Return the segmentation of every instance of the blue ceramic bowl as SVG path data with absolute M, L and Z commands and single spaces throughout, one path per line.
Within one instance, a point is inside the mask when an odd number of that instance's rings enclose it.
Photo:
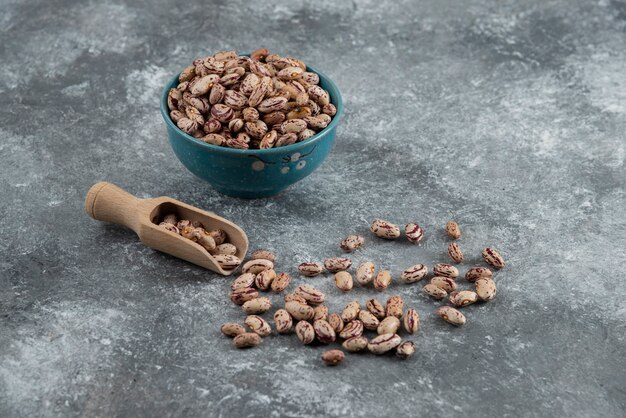
M 328 91 L 331 101 L 337 107 L 337 113 L 326 128 L 307 140 L 290 145 L 273 149 L 261 150 L 257 149 L 243 150 L 221 147 L 206 143 L 181 131 L 170 118 L 167 103 L 167 95 L 170 89 L 178 86 L 178 75 L 172 78 L 163 91 L 160 106 L 162 116 L 166 123 L 170 143 L 175 154 L 187 169 L 200 178 L 208 182 L 218 191 L 226 195 L 243 198 L 260 198 L 274 195 L 307 176 L 320 166 L 330 152 L 335 139 L 337 126 L 343 111 L 342 100 L 338 87 L 326 75 L 311 67 L 307 67 L 308 71 L 314 72 L 319 75 L 321 87 Z

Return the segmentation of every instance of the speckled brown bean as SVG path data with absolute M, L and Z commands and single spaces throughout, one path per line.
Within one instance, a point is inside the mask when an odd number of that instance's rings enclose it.
M 262 120 L 258 120 L 254 122 L 245 122 L 245 130 L 248 135 L 253 138 L 260 140 L 268 133 L 268 127 Z
M 232 90 L 226 90 L 224 97 L 224 104 L 234 109 L 240 110 L 247 106 L 247 100 L 246 96 L 236 91 Z
M 320 87 L 316 85 L 311 85 L 307 90 L 307 92 L 313 101 L 314 100 L 319 106 L 323 106 L 331 102 L 328 94 L 325 90 Z
M 337 288 L 343 292 L 348 292 L 352 290 L 353 286 L 353 280 L 352 276 L 349 272 L 345 271 L 340 271 L 335 274 L 335 283 Z
M 168 107 L 171 111 L 178 110 L 181 105 L 181 104 L 183 97 L 181 91 L 180 91 L 176 89 L 170 89 L 167 99 Z
M 359 320 L 353 320 L 345 325 L 343 329 L 339 334 L 342 339 L 346 339 L 351 338 L 357 336 L 362 336 L 364 328 L 363 323 Z
M 205 94 L 212 88 L 214 84 L 218 82 L 220 78 L 218 75 L 213 74 L 209 74 L 202 77 L 196 80 L 191 82 L 188 88 L 190 93 L 195 96 L 200 96 Z
M 339 271 L 343 271 L 349 269 L 352 263 L 350 259 L 342 257 L 336 257 L 334 258 L 328 258 L 324 260 L 324 265 L 326 269 L 330 272 L 335 273 Z
M 327 127 L 331 120 L 330 116 L 324 114 L 320 114 L 316 116 L 308 116 L 303 118 L 304 121 L 309 128 L 316 130 L 321 130 Z
M 237 252 L 237 248 L 235 245 L 228 243 L 223 243 L 225 244 L 217 245 L 216 248 L 210 253 L 214 254 L 231 255 L 235 255 Z
M 478 296 L 476 292 L 465 290 L 460 291 L 456 291 L 452 292 L 449 296 L 449 304 L 455 307 L 460 308 L 474 303 L 478 301 Z
M 475 283 L 475 289 L 479 300 L 484 301 L 488 301 L 493 300 L 496 296 L 496 291 L 497 291 L 495 282 L 490 278 L 478 278 Z
M 238 305 L 242 305 L 246 302 L 253 299 L 257 298 L 259 295 L 258 291 L 253 288 L 250 287 L 246 288 L 241 288 L 231 291 L 230 298 L 232 302 Z
M 241 133 L 235 138 L 228 138 L 226 141 L 226 146 L 230 148 L 241 149 L 246 149 L 250 148 L 250 140 L 245 140 L 243 136 L 241 135 L 247 135 L 243 133 Z
M 192 79 L 195 75 L 195 65 L 191 65 L 183 69 L 179 76 L 179 81 L 182 82 L 188 81 Z
M 444 290 L 433 284 L 427 284 L 422 289 L 423 293 L 435 299 L 439 300 L 444 298 L 447 296 L 447 292 Z
M 258 334 L 250 332 L 252 333 L 244 333 L 236 336 L 233 340 L 233 344 L 238 348 L 248 348 L 258 346 L 262 340 Z
M 311 110 L 311 114 L 312 116 L 316 116 L 320 114 L 321 110 L 320 106 L 315 102 L 313 100 L 309 100 L 308 104 L 307 102 L 307 108 L 308 106 Z
M 308 303 L 317 305 L 323 303 L 325 299 L 325 294 L 312 286 L 308 285 L 300 285 L 295 289 L 294 293 L 303 297 Z
M 167 230 L 176 234 L 180 234 L 180 230 L 174 225 L 170 223 L 165 222 L 161 222 L 158 226 L 162 227 Z
M 360 311 L 361 307 L 358 301 L 352 301 L 347 304 L 342 311 L 341 316 L 342 320 L 347 323 L 357 318 Z
M 222 325 L 220 329 L 222 333 L 226 336 L 231 338 L 244 333 L 246 332 L 245 328 L 241 325 L 236 323 L 226 323 Z
M 327 320 L 328 316 L 328 307 L 324 305 L 319 305 L 314 308 L 314 320 L 321 320 L 319 319 Z
M 270 78 L 271 74 L 265 65 L 265 64 L 259 62 L 252 59 L 249 63 L 250 71 L 258 75 L 259 76 Z
M 327 320 L 329 323 L 333 328 L 336 333 L 338 333 L 342 331 L 344 327 L 344 323 L 339 314 L 335 313 L 328 315 L 328 319 Z
M 215 229 L 217 230 L 212 230 L 208 231 L 211 236 L 212 236 L 214 240 L 217 245 L 220 245 L 224 243 L 227 237 L 226 232 L 220 229 Z
M 233 109 L 225 105 L 221 104 L 216 104 L 212 106 L 210 112 L 212 117 L 219 121 L 223 123 L 227 123 L 234 118 L 234 113 Z
M 449 264 L 445 263 L 437 263 L 433 268 L 433 273 L 437 276 L 441 276 L 448 277 L 454 279 L 459 276 L 459 272 L 457 268 Z
M 307 305 L 307 301 L 303 298 L 300 296 L 293 293 L 289 293 L 284 296 L 284 301 L 285 303 L 290 302 L 296 302 Z
M 197 238 L 196 237 L 194 233 L 195 229 L 193 226 L 186 226 L 180 229 L 180 235 L 187 239 L 191 240 L 195 242 Z
M 483 267 L 472 267 L 466 272 L 465 277 L 466 280 L 473 283 L 480 278 L 492 278 L 493 274 L 491 270 L 487 268 Z
M 190 220 L 188 220 L 182 219 L 184 220 L 179 220 L 176 225 L 181 231 L 186 227 L 188 227 L 192 226 Z
M 264 122 L 268 125 L 270 125 L 281 124 L 286 118 L 285 114 L 282 112 L 274 112 L 266 114 L 262 118 L 263 122 Z
M 261 249 L 254 251 L 251 256 L 251 259 L 254 260 L 261 259 L 268 260 L 274 263 L 276 259 L 276 257 L 271 251 L 262 249 Z
M 328 366 L 336 366 L 341 363 L 345 359 L 345 354 L 341 350 L 333 349 L 322 353 L 321 358 L 324 363 Z
M 404 328 L 409 334 L 413 334 L 419 330 L 420 326 L 420 318 L 418 313 L 414 308 L 409 308 L 404 316 L 403 321 Z
M 368 311 L 374 315 L 377 319 L 381 320 L 385 318 L 386 314 L 384 306 L 377 300 L 375 299 L 371 299 L 366 302 L 366 307 Z
M 301 275 L 309 277 L 313 277 L 318 275 L 322 272 L 324 268 L 321 263 L 313 262 L 306 262 L 302 263 L 298 266 L 298 270 Z
M 300 342 L 305 345 L 310 344 L 314 341 L 315 337 L 315 331 L 313 327 L 309 322 L 304 321 L 300 321 L 296 324 L 295 329 L 296 335 Z
M 170 113 L 170 117 L 174 123 L 178 124 L 178 121 L 182 118 L 186 117 L 184 113 L 178 110 L 172 110 Z
M 415 223 L 410 223 L 405 225 L 405 235 L 408 241 L 412 243 L 417 243 L 423 239 L 424 233 L 423 229 L 419 225 Z
M 300 119 L 288 119 L 281 124 L 281 132 L 286 134 L 287 133 L 293 133 L 297 134 L 307 128 L 307 124 L 304 120 Z
M 462 262 L 464 258 L 464 255 L 460 247 L 457 242 L 453 242 L 448 245 L 448 253 L 453 262 L 457 263 L 457 264 Z
M 382 320 L 377 328 L 377 332 L 379 335 L 392 333 L 396 333 L 400 327 L 401 323 L 397 317 L 389 316 Z
M 502 256 L 493 248 L 488 247 L 483 250 L 481 254 L 483 258 L 486 262 L 492 266 L 497 269 L 501 269 L 505 266 L 505 262 Z
M 371 340 L 368 344 L 368 350 L 375 354 L 382 354 L 387 352 L 397 347 L 401 342 L 401 337 L 396 334 L 382 334 Z
M 271 97 L 262 101 L 257 107 L 258 111 L 265 113 L 269 113 L 283 110 L 288 100 L 287 98 L 280 96 L 276 97 Z
M 269 270 L 274 268 L 274 265 L 272 261 L 264 259 L 253 259 L 245 263 L 242 267 L 242 273 L 248 273 L 257 274 L 265 270 Z
M 271 288 L 272 292 L 277 293 L 279 293 L 285 290 L 289 285 L 291 281 L 291 278 L 287 273 L 283 272 L 276 275 L 276 276 L 271 283 Z
M 232 69 L 230 73 L 223 75 L 220 79 L 218 83 L 226 87 L 232 86 L 233 85 L 240 81 L 241 75 L 238 70 Z M 243 96 L 243 94 L 236 92 L 238 94 L 244 97 L 244 103 L 238 103 L 237 108 L 243 108 L 247 103 L 247 97 Z M 225 104 L 232 105 L 226 102 L 230 99 L 228 99 L 228 91 L 232 91 L 235 92 L 234 90 L 227 90 L 224 100 L 225 100 Z M 236 100 L 239 101 L 239 99 Z
M 428 268 L 423 264 L 417 264 L 408 268 L 401 273 L 401 280 L 406 283 L 414 283 L 423 279 L 428 273 Z
M 258 111 L 254 108 L 249 107 L 244 109 L 243 108 L 242 114 L 243 120 L 246 122 L 254 122 L 259 119 L 260 116 Z
M 302 74 L 304 72 L 301 68 L 297 67 L 290 66 L 284 68 L 277 73 L 277 77 L 283 80 L 293 80 L 299 78 Z
M 317 133 L 313 130 L 309 129 L 306 129 L 296 135 L 299 141 L 303 141 L 312 137 Z
M 398 345 L 396 349 L 396 356 L 397 356 L 402 359 L 407 359 L 412 356 L 415 352 L 416 350 L 416 346 L 414 342 L 410 341 L 406 341 Z
M 278 137 L 278 133 L 274 130 L 270 130 L 272 131 L 267 132 L 261 139 L 259 146 L 260 149 L 270 149 L 274 147 L 275 147 Z
M 196 122 L 186 117 L 181 117 L 176 123 L 179 128 L 184 132 L 188 134 L 192 134 L 198 130 L 199 126 Z
M 345 239 L 341 241 L 340 246 L 341 249 L 346 252 L 352 252 L 362 247 L 365 240 L 363 236 L 357 235 L 348 235 Z
M 260 83 L 260 78 L 256 74 L 250 73 L 245 77 L 241 83 L 240 88 L 240 92 L 247 96 L 250 96 L 254 90 Z
M 316 73 L 304 71 L 300 76 L 300 79 L 310 85 L 315 85 L 319 84 L 319 77 Z
M 255 315 L 250 315 L 243 321 L 252 331 L 256 333 L 262 337 L 265 337 L 271 334 L 272 329 L 268 322 L 259 316 Z
M 285 302 L 285 308 L 294 319 L 299 320 L 310 320 L 314 318 L 314 308 L 308 305 L 295 301 Z
M 228 130 L 232 133 L 230 134 L 237 133 L 243 129 L 244 121 L 244 120 L 240 118 L 236 118 L 228 122 Z
M 286 134 L 280 135 L 276 140 L 274 147 L 276 148 L 284 146 L 291 145 L 297 142 L 298 141 L 298 137 L 296 134 L 292 133 L 288 133 Z
M 264 48 L 258 48 L 250 54 L 250 58 L 257 61 L 261 61 L 265 59 L 269 54 L 270 53 L 268 49 Z
M 270 300 L 266 297 L 257 297 L 259 298 L 252 299 L 246 302 L 242 306 L 242 308 L 245 313 L 249 315 L 257 315 L 266 312 L 270 309 L 272 305 Z
M 367 348 L 368 343 L 368 339 L 363 336 L 357 336 L 346 339 L 342 344 L 343 348 L 350 352 L 358 352 L 362 351 Z
M 214 145 L 221 146 L 225 144 L 226 140 L 224 136 L 217 134 L 210 133 L 198 139 L 200 139 L 204 142 Z
M 212 87 L 209 94 L 209 102 L 212 106 L 216 104 L 221 103 L 224 98 L 226 89 L 225 88 L 225 87 L 218 83 L 217 83 L 212 86 Z
M 377 290 L 382 292 L 388 288 L 391 282 L 391 275 L 389 271 L 385 270 L 383 270 L 378 273 L 374 279 L 373 284 L 374 282 L 374 288 Z
M 199 228 L 194 228 L 193 235 L 195 241 L 208 251 L 212 251 L 216 249 L 216 244 L 213 238 L 204 228 L 198 227 Z
M 173 225 L 176 225 L 178 221 L 178 219 L 176 215 L 174 214 L 168 214 L 163 217 L 163 222 L 169 223 Z
M 453 325 L 458 326 L 464 325 L 466 323 L 466 319 L 464 315 L 458 310 L 452 307 L 448 306 L 443 306 L 437 309 L 436 314 L 445 321 Z
M 320 319 L 314 321 L 313 325 L 317 340 L 324 344 L 328 344 L 334 342 L 336 338 L 335 330 L 331 326 L 326 320 Z
M 284 309 L 278 309 L 274 314 L 273 318 L 274 318 L 275 325 L 276 329 L 279 334 L 285 334 L 290 332 L 292 327 L 293 322 L 290 314 Z
M 202 114 L 205 114 L 209 111 L 210 107 L 209 102 L 206 98 L 202 97 L 198 98 L 199 97 L 189 97 L 187 100 L 188 103 L 196 109 Z M 202 123 L 204 123 L 204 120 L 202 120 Z
M 336 107 L 332 103 L 328 103 L 322 107 L 322 112 L 332 117 L 333 116 L 335 116 L 336 112 Z
M 276 272 L 272 269 L 264 270 L 260 272 L 256 275 L 255 282 L 256 287 L 260 290 L 268 290 L 270 287 L 273 281 L 276 277 Z
M 297 106 L 302 109 L 307 109 L 307 114 L 301 115 L 299 118 L 310 116 L 311 114 L 310 110 L 306 105 L 310 99 L 309 95 L 307 93 L 303 92 L 298 94 L 294 96 L 294 101 Z
M 231 285 L 231 289 L 232 291 L 243 288 L 250 288 L 254 285 L 255 279 L 255 275 L 250 273 L 244 273 L 235 279 Z
M 457 290 L 457 285 L 455 281 L 455 280 L 448 277 L 439 276 L 435 276 L 430 280 L 430 284 L 432 284 L 446 291 L 447 292 L 451 292 Z
M 402 317 L 404 309 L 404 301 L 401 296 L 392 296 L 387 300 L 386 307 L 386 316 L 393 316 L 398 318 Z
M 233 67 L 225 68 L 225 75 L 230 74 L 237 74 L 241 77 L 245 75 L 246 71 L 247 70 L 243 67 L 239 66 L 237 66 Z M 240 86 L 240 80 L 237 80 Z
M 233 269 L 237 267 L 241 264 L 241 260 L 237 257 L 233 255 L 218 254 L 213 256 L 214 260 L 218 263 L 219 266 L 225 270 L 229 270 Z
M 271 87 L 271 78 L 263 75 L 258 84 L 254 88 L 250 94 L 248 104 L 250 107 L 254 107 L 258 106 L 258 104 L 262 102 L 265 97 L 269 92 Z
M 359 313 L 359 319 L 363 324 L 365 329 L 370 330 L 375 330 L 379 327 L 380 322 L 372 313 L 366 310 L 361 310 Z
M 212 118 L 211 118 L 206 121 L 205 122 L 203 126 L 203 131 L 208 134 L 212 133 L 216 133 L 220 131 L 222 129 L 222 125 L 221 122 L 216 119 Z
M 204 66 L 210 72 L 215 74 L 219 74 L 221 75 L 224 71 L 225 66 L 225 62 L 216 60 L 213 56 L 209 56 L 211 57 L 206 57 L 203 62 Z
M 461 231 L 459 226 L 455 221 L 451 220 L 446 223 L 445 228 L 446 232 L 450 238 L 455 239 L 459 239 L 461 236 Z
M 215 53 L 213 57 L 217 60 L 220 61 L 228 61 L 236 58 L 237 56 L 236 52 L 232 50 L 228 51 L 224 51 Z
M 400 235 L 400 230 L 398 226 L 384 220 L 379 219 L 375 219 L 372 223 L 370 229 L 376 236 L 385 239 L 397 239 Z
M 375 263 L 367 261 L 369 262 L 364 262 L 359 265 L 356 272 L 356 281 L 362 286 L 369 284 L 373 280 L 375 271 Z

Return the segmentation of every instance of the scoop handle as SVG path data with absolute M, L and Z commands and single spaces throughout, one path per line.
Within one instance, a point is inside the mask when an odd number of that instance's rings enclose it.
M 137 208 L 142 199 L 137 198 L 114 184 L 107 182 L 99 182 L 90 188 L 87 194 L 85 202 L 85 211 L 94 219 L 126 226 L 137 232 L 139 227 L 139 218 Z

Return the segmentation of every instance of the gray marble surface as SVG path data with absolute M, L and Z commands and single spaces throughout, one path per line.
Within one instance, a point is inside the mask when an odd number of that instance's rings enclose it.
M 626 4 L 622 1 L 317 1 L 145 1 L 0 0 L 0 248 L 0 416 L 361 416 L 618 417 L 626 415 L 626 283 L 623 266 L 626 261 Z M 509 266 L 497 275 L 498 298 L 491 303 L 467 308 L 468 325 L 456 330 L 433 316 L 438 304 L 419 295 L 421 286 L 395 283 L 385 295 L 363 287 L 341 296 L 329 276 L 306 280 L 296 276 L 294 284 L 309 282 L 327 292 L 332 312 L 349 301 L 400 294 L 422 314 L 423 329 L 414 338 L 419 352 L 407 362 L 390 356 L 350 355 L 338 369 L 320 365 L 321 347 L 301 347 L 294 336 L 266 338 L 258 349 L 237 352 L 218 330 L 223 321 L 243 320 L 242 311 L 227 300 L 229 280 L 143 247 L 130 230 L 93 221 L 82 210 L 87 188 L 101 180 L 111 181 L 142 197 L 167 195 L 218 213 L 244 226 L 253 248 L 268 247 L 279 255 L 278 269 L 294 274 L 298 262 L 338 254 L 337 243 L 346 233 L 364 233 L 369 242 L 353 261 L 371 259 L 394 274 L 419 261 L 430 265 L 446 259 L 442 226 L 450 217 L 458 220 L 465 232 L 461 242 L 468 259 L 460 271 L 479 262 L 479 249 L 492 244 L 505 255 Z M 333 154 L 316 173 L 277 197 L 252 201 L 223 197 L 185 170 L 170 151 L 157 100 L 165 81 L 194 57 L 225 49 L 251 50 L 262 45 L 280 53 L 296 55 L 332 76 L 343 91 L 346 110 Z M 421 245 L 376 241 L 367 232 L 368 223 L 377 216 L 399 223 L 418 221 L 428 233 Z

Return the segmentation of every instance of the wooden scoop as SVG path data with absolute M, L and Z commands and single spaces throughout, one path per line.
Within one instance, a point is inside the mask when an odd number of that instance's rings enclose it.
M 248 249 L 248 240 L 244 231 L 235 224 L 211 212 L 204 211 L 169 197 L 160 197 L 149 199 L 139 199 L 113 184 L 106 182 L 100 182 L 91 187 L 86 196 L 85 207 L 87 213 L 94 219 L 127 226 L 135 232 L 143 243 L 149 247 L 185 260 L 223 275 L 230 275 L 236 269 L 224 270 L 207 250 L 198 244 L 158 225 L 165 215 L 173 213 L 180 219 L 186 219 L 192 221 L 199 221 L 207 230 L 222 229 L 227 233 L 227 241 L 238 247 L 235 255 L 242 261 Z

